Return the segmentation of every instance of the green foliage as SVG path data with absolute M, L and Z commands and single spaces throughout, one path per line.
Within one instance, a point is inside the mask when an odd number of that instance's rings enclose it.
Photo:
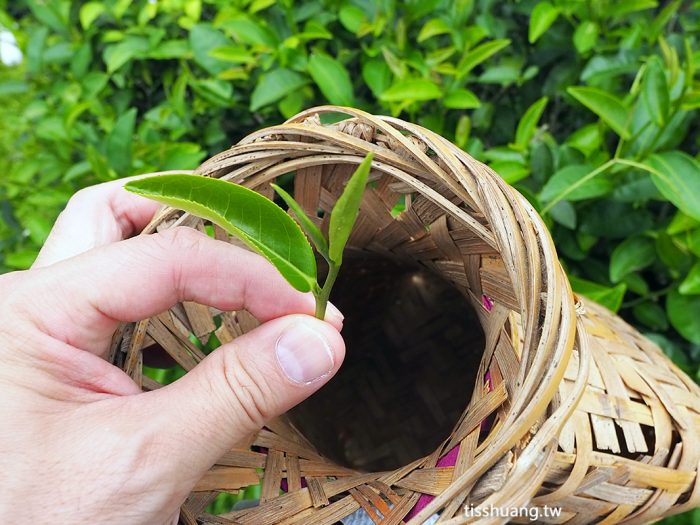
M 251 248 L 269 260 L 293 287 L 302 292 L 311 291 L 316 284 L 316 261 L 311 247 L 299 226 L 277 205 L 253 190 L 223 180 L 192 175 L 164 175 L 134 180 L 125 185 L 128 190 L 211 221 L 243 241 Z
M 342 262 L 343 252 L 359 213 L 362 197 L 369 175 L 373 154 L 369 153 L 349 180 L 343 192 L 338 199 L 330 215 L 329 228 L 329 258 L 332 263 L 339 266 Z
M 317 251 L 330 263 L 328 243 L 324 235 L 321 230 L 303 210 L 301 206 L 295 201 L 291 195 L 282 188 L 276 184 L 270 184 L 276 193 L 283 199 L 288 208 L 292 211 L 303 231 L 312 242 Z
M 319 228 L 288 193 L 277 185 L 272 185 L 300 222 L 301 227 L 286 213 L 272 201 L 250 189 L 224 180 L 193 175 L 170 174 L 143 178 L 128 182 L 124 187 L 129 191 L 196 215 L 220 226 L 270 261 L 285 279 L 296 289 L 302 292 L 313 292 L 316 299 L 316 316 L 323 320 L 330 293 L 341 265 L 343 252 L 359 213 L 359 208 L 369 175 L 373 154 L 369 153 L 349 179 L 330 214 L 328 242 Z M 328 275 L 322 287 L 318 282 L 315 255 L 304 233 L 308 235 L 329 265 Z
M 4 118 L 0 133 L 0 271 L 29 265 L 65 200 L 79 187 L 124 175 L 166 169 L 189 169 L 256 128 L 277 123 L 306 107 L 327 102 L 350 103 L 371 112 L 401 116 L 438 132 L 498 171 L 530 200 L 547 222 L 576 291 L 597 298 L 654 337 L 677 362 L 694 376 L 698 371 L 700 348 L 696 317 L 700 252 L 700 173 L 698 142 L 700 5 L 697 0 L 656 1 L 494 0 L 266 0 L 106 0 L 83 3 L 69 0 L 0 2 L 0 23 L 14 32 L 26 56 L 20 67 L 0 69 L 0 97 Z

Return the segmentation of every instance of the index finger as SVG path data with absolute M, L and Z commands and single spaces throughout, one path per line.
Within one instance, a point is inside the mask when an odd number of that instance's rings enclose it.
M 123 187 L 127 182 L 148 176 L 170 173 L 189 173 L 185 170 L 176 172 L 162 172 L 125 178 L 85 188 L 73 195 L 57 220 L 32 267 L 35 268 L 44 267 L 80 254 L 92 249 L 128 238 L 138 233 L 150 222 L 161 204 L 126 191 Z

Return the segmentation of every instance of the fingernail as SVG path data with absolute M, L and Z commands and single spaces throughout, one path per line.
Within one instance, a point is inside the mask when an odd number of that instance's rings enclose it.
M 330 346 L 325 338 L 303 321 L 298 321 L 285 329 L 278 340 L 276 346 L 276 356 L 281 368 L 285 374 L 292 382 L 300 384 L 307 384 L 315 381 L 325 376 L 331 372 L 334 365 L 333 356 Z
M 342 325 L 344 318 L 344 316 L 337 307 L 330 302 L 327 303 L 326 311 L 325 320 L 331 322 L 335 321 Z

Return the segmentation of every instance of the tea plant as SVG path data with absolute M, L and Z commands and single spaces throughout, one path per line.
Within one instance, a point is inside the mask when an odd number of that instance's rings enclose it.
M 299 225 L 275 203 L 252 190 L 230 182 L 193 175 L 166 175 L 143 178 L 126 184 L 126 189 L 135 193 L 183 210 L 213 222 L 244 242 L 252 249 L 268 259 L 294 288 L 302 292 L 312 292 L 316 300 L 316 317 L 323 320 L 331 291 L 342 263 L 343 252 L 357 218 L 362 198 L 369 175 L 373 154 L 369 153 L 349 179 L 330 214 L 328 239 L 292 196 L 276 184 L 272 185 L 299 221 Z M 327 261 L 329 269 L 322 287 L 318 281 L 316 259 L 304 232 L 314 244 L 317 251 Z

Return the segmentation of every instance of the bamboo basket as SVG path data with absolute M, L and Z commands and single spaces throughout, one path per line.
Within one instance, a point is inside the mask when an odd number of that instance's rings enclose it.
M 700 484 L 695 481 L 700 457 L 700 393 L 697 385 L 668 360 L 657 346 L 603 307 L 573 295 L 545 226 L 530 204 L 491 170 L 433 132 L 395 118 L 373 116 L 359 110 L 329 106 L 303 112 L 282 125 L 258 131 L 202 165 L 197 173 L 240 183 L 272 198 L 271 181 L 294 172 L 294 196 L 323 229 L 344 183 L 369 150 L 374 153 L 370 185 L 363 198 L 360 217 L 350 239 L 351 251 L 332 299 L 345 312 L 348 353 L 342 372 L 317 394 L 225 455 L 200 481 L 181 509 L 181 524 L 334 524 L 362 508 L 376 525 L 419 524 L 438 514 L 440 524 L 509 522 L 510 517 L 477 517 L 480 508 L 561 508 L 559 517 L 538 517 L 541 523 L 645 523 L 700 505 Z M 147 391 L 161 386 L 141 373 L 145 354 L 159 345 L 187 371 L 204 357 L 191 336 L 206 341 L 212 333 L 225 343 L 258 326 L 248 312 L 220 312 L 199 304 L 183 303 L 156 317 L 122 327 L 113 340 L 112 359 Z M 214 517 L 204 510 L 221 491 L 233 493 L 261 482 L 260 504 Z M 203 220 L 173 209 L 163 209 L 144 232 L 150 233 L 178 225 L 205 230 Z M 347 119 L 324 126 L 321 119 L 340 112 Z M 234 243 L 224 231 L 214 228 L 216 238 Z

